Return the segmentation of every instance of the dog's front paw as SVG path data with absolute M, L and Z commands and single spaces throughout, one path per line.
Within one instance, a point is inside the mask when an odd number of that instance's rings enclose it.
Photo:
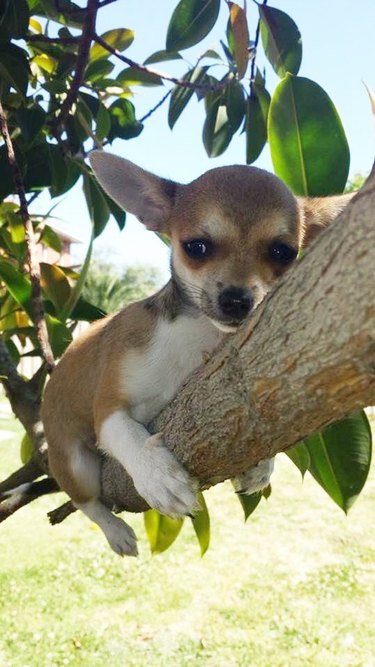
M 197 485 L 171 452 L 166 448 L 161 433 L 149 437 L 146 442 L 143 454 L 143 461 L 142 470 L 137 479 L 133 478 L 134 484 L 138 492 L 152 508 L 156 509 L 163 514 L 174 517 L 194 514 L 200 508 L 196 495 L 198 489 Z
M 274 458 L 261 461 L 255 466 L 234 478 L 232 482 L 236 492 L 240 494 L 250 495 L 263 489 L 268 486 L 274 467 Z

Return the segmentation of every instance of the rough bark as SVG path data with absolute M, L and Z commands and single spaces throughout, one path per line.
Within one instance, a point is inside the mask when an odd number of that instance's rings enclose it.
M 375 402 L 375 310 L 374 301 L 375 279 L 375 180 L 372 179 L 328 230 L 318 238 L 302 260 L 286 275 L 254 314 L 253 318 L 225 343 L 206 364 L 194 373 L 173 400 L 150 426 L 151 432 L 162 431 L 167 445 L 204 488 L 231 477 L 264 459 L 286 449 L 310 434 L 358 409 Z M 113 459 L 104 459 L 102 476 L 103 498 L 107 504 L 132 511 L 142 511 L 146 506 L 136 493 L 130 479 Z

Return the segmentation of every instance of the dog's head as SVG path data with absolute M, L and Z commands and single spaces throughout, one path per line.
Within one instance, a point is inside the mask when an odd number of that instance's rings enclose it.
M 172 249 L 172 274 L 182 296 L 210 318 L 216 326 L 226 331 L 234 330 L 263 298 L 277 278 L 283 274 L 295 260 L 299 251 L 329 223 L 347 203 L 346 196 L 314 199 L 305 198 L 297 199 L 279 178 L 261 169 L 245 166 L 222 167 L 210 170 L 189 184 L 183 185 L 158 177 L 119 157 L 100 151 L 94 151 L 89 157 L 96 177 L 106 192 L 124 209 L 136 215 L 147 228 L 170 236 Z

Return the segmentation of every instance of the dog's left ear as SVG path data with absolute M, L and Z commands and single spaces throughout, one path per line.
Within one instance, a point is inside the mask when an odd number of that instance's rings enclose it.
M 306 248 L 338 215 L 347 205 L 355 193 L 337 195 L 325 197 L 299 197 L 298 202 L 300 211 L 302 231 L 301 247 Z

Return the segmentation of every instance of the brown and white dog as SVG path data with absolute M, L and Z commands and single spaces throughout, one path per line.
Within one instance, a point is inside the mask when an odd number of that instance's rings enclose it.
M 96 179 L 117 204 L 135 215 L 150 230 L 166 234 L 171 240 L 171 279 L 158 293 L 94 324 L 85 334 L 71 344 L 56 368 L 47 386 L 42 409 L 42 417 L 47 438 L 51 473 L 76 506 L 102 529 L 112 549 L 119 554 L 137 555 L 136 537 L 132 529 L 100 502 L 100 457 L 97 448 L 117 459 L 131 476 L 137 490 L 150 506 L 169 516 L 191 515 L 197 510 L 196 483 L 163 443 L 162 433 L 150 435 L 146 426 L 174 396 L 182 383 L 224 337 L 230 335 L 262 300 L 273 284 L 293 263 L 300 249 L 344 207 L 348 198 L 339 196 L 321 199 L 297 199 L 276 176 L 254 167 L 234 166 L 212 169 L 189 184 L 183 185 L 155 176 L 128 161 L 102 151 L 94 151 L 90 159 Z M 273 460 L 266 460 L 234 480 L 236 490 L 250 494 L 266 486 L 273 468 Z

